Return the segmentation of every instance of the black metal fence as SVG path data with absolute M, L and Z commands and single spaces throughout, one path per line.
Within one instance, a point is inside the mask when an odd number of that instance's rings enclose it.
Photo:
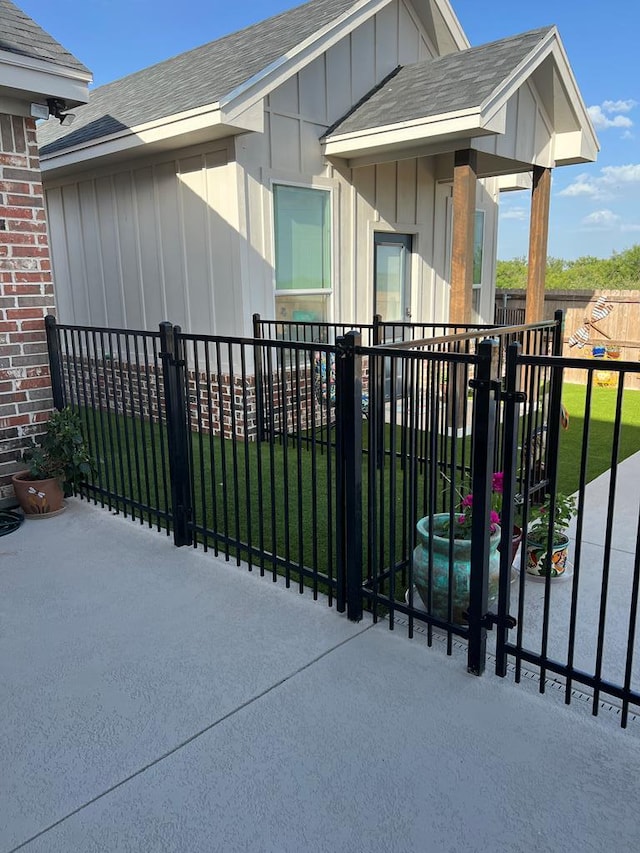
M 519 488 L 519 477 L 527 477 L 534 458 L 526 459 L 523 473 L 518 463 L 518 436 L 529 435 L 536 416 L 531 384 L 537 373 L 544 373 L 552 388 L 560 389 L 572 370 L 587 370 L 587 381 L 583 406 L 571 413 L 573 430 L 580 430 L 579 457 L 565 460 L 574 470 L 577 505 L 574 518 L 567 532 L 557 519 L 565 497 L 558 489 L 558 472 L 562 447 L 545 457 L 547 481 L 543 495 L 545 515 L 551 522 L 541 538 L 531 528 L 516 564 L 518 585 L 515 592 L 513 563 L 502 550 L 496 641 L 496 672 L 503 677 L 509 672 L 508 663 L 513 660 L 516 681 L 520 681 L 526 668 L 539 676 L 540 693 L 552 682 L 561 685 L 568 705 L 575 689 L 589 690 L 593 715 L 598 713 L 603 695 L 619 710 L 622 727 L 626 726 L 633 705 L 640 712 L 639 640 L 637 633 L 638 596 L 640 585 L 640 488 L 628 482 L 626 493 L 617 489 L 618 467 L 625 454 L 640 447 L 637 420 L 639 392 L 627 389 L 624 381 L 640 374 L 640 364 L 620 361 L 607 371 L 607 388 L 598 388 L 600 365 L 592 360 L 525 354 L 516 343 L 509 347 L 506 381 L 502 396 L 504 411 L 504 503 L 503 546 L 516 516 L 523 530 L 528 530 L 535 510 L 531 495 Z M 562 416 L 559 393 L 551 395 L 550 425 Z M 586 489 L 595 456 L 606 472 Z
M 494 311 L 494 323 L 498 325 L 504 325 L 521 324 L 525 323 L 525 308 L 510 308 L 505 305 L 500 305 L 496 304 Z
M 411 636 L 417 623 L 424 626 L 430 643 L 435 629 L 445 632 L 449 653 L 456 635 L 468 641 L 468 669 L 480 674 L 485 666 L 488 629 L 496 625 L 498 672 L 505 674 L 507 659 L 514 659 L 518 678 L 524 665 L 539 667 L 542 688 L 550 672 L 621 699 L 627 706 L 639 699 L 632 672 L 633 654 L 625 646 L 630 674 L 620 684 L 607 677 L 600 662 L 592 673 L 550 653 L 555 587 L 544 583 L 540 646 L 531 641 L 528 586 L 521 583 L 517 601 L 511 602 L 513 526 L 527 528 L 534 504 L 556 494 L 563 371 L 577 362 L 560 359 L 562 317 L 549 323 L 421 337 L 422 327 L 413 327 L 407 341 L 374 345 L 363 343 L 362 332 L 326 329 L 310 341 L 308 325 L 272 339 L 190 335 L 165 322 L 156 333 L 59 325 L 49 318 L 47 325 L 55 404 L 80 410 L 98 471 L 84 489 L 87 498 L 173 533 L 175 544 L 201 546 L 319 596 L 357 620 L 364 610 L 396 627 L 400 615 Z M 474 495 L 469 551 L 464 566 L 439 524 L 454 525 L 466 494 Z M 491 527 L 492 480 L 501 471 L 505 482 L 499 551 Z M 637 550 L 629 606 L 629 643 L 634 644 L 639 567 Z M 598 646 L 604 646 L 610 568 L 602 578 Z M 573 581 L 578 591 L 584 559 L 579 547 Z M 570 637 L 580 622 L 573 603 L 568 617 Z M 582 459 L 580 489 L 583 512 L 587 461 Z M 622 390 L 624 374 L 638 366 L 616 364 Z M 616 410 L 613 438 L 621 428 L 621 402 Z

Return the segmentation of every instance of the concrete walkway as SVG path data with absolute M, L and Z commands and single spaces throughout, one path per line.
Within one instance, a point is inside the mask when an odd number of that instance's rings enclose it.
M 640 510 L 640 451 L 621 463 L 617 469 L 608 588 L 606 592 L 606 615 L 604 637 L 602 676 L 616 684 L 624 684 L 634 568 Z M 599 617 L 603 590 L 603 579 L 606 553 L 605 544 L 610 475 L 609 470 L 586 486 L 577 605 L 577 623 L 574 664 L 577 668 L 589 673 L 595 673 Z M 548 655 L 561 662 L 567 661 L 571 601 L 573 590 L 572 572 L 568 576 L 551 584 L 550 593 Z M 523 646 L 536 653 L 540 652 L 545 592 L 545 585 L 527 577 L 524 593 Z M 640 625 L 636 631 L 634 651 L 635 667 L 631 684 L 636 691 L 640 691 Z M 575 560 L 577 551 L 576 534 L 576 518 L 568 531 L 570 538 L 570 561 Z M 516 616 L 518 612 L 519 580 L 511 586 L 511 612 Z
M 366 621 L 355 626 L 322 603 L 197 550 L 174 548 L 168 538 L 77 500 L 57 519 L 25 522 L 18 532 L 0 539 L 0 852 L 22 849 L 30 853 L 273 851 L 428 851 L 638 851 L 637 803 L 640 796 L 640 724 L 622 732 L 612 711 L 594 720 L 583 702 L 565 708 L 559 695 L 545 695 L 488 674 L 481 679 L 466 674 L 463 656 L 446 658 L 442 649 Z

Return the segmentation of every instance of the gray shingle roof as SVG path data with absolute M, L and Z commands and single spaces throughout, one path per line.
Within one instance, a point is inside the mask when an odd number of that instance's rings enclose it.
M 386 126 L 480 106 L 553 28 L 546 27 L 441 57 L 402 67 L 394 75 L 368 96 L 347 115 L 326 132 L 325 137 L 360 131 L 373 127 Z
M 38 131 L 41 154 L 45 155 L 134 126 L 218 101 L 325 25 L 340 16 L 355 4 L 355 0 L 313 0 L 303 5 L 91 91 L 88 105 L 74 110 L 76 118 L 72 128 L 62 126 L 52 121 L 42 125 Z
M 46 61 L 62 67 L 69 68 L 89 74 L 89 70 L 58 42 L 21 10 L 10 0 L 0 0 L 0 50 L 9 52 L 31 58 Z

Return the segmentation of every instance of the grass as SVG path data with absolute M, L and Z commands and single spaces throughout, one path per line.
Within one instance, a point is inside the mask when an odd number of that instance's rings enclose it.
M 235 441 L 203 433 L 191 433 L 191 466 L 195 473 L 191 498 L 198 542 L 232 559 L 247 561 L 267 572 L 281 574 L 302 587 L 305 577 L 322 593 L 334 588 L 337 565 L 337 461 L 335 447 L 326 448 L 326 429 L 315 436 L 325 442 L 324 448 L 306 436 L 259 443 Z M 83 417 L 92 452 L 99 462 L 96 483 L 126 498 L 114 507 L 160 527 L 166 527 L 166 521 L 148 508 L 170 506 L 166 432 L 162 426 L 139 418 L 84 410 Z M 363 566 L 369 566 L 369 555 L 385 568 L 407 559 L 413 518 L 409 518 L 409 479 L 399 463 L 391 466 L 388 457 L 382 469 L 375 469 L 375 499 L 369 507 L 367 486 L 363 486 Z M 361 474 L 365 485 L 369 476 L 369 456 L 363 455 Z M 425 472 L 414 480 L 416 491 L 425 491 Z M 442 441 L 441 453 L 447 452 L 448 442 Z M 330 441 L 335 442 L 335 428 L 330 431 Z M 314 567 L 314 571 L 299 571 L 299 567 Z M 389 448 L 389 429 L 384 440 Z M 369 536 L 370 526 L 375 528 L 375 535 Z M 400 436 L 394 436 L 399 448 Z
M 267 572 L 286 575 L 287 580 L 301 587 L 309 582 L 317 593 L 335 590 L 337 555 L 336 450 L 314 447 L 302 437 L 268 443 L 230 441 L 217 436 L 193 433 L 191 447 L 193 469 L 196 473 L 192 495 L 198 542 L 234 559 L 247 561 Z M 99 462 L 98 481 L 130 499 L 119 507 L 131 512 L 131 501 L 151 507 L 168 508 L 170 501 L 165 429 L 147 420 L 84 410 L 83 416 L 92 449 Z M 372 560 L 375 572 L 406 560 L 410 556 L 411 534 L 416 519 L 429 512 L 428 478 L 432 468 L 419 469 L 413 483 L 399 463 L 392 465 L 387 457 L 383 469 L 370 468 L 368 455 L 362 461 L 363 573 Z M 561 433 L 558 490 L 568 494 L 578 490 L 586 390 L 584 386 L 565 384 L 562 398 L 570 414 L 570 430 Z M 610 467 L 617 390 L 594 387 L 589 435 L 588 482 Z M 640 450 L 640 391 L 626 391 L 618 460 Z M 439 437 L 436 457 L 444 462 L 451 448 L 450 439 Z M 164 528 L 167 523 L 154 514 L 134 509 L 135 515 Z M 447 510 L 446 493 L 440 490 L 433 510 Z M 372 473 L 375 478 L 375 499 L 369 506 L 367 482 Z M 387 424 L 384 445 L 399 444 L 399 429 L 393 439 Z M 404 590 L 401 574 L 394 595 L 399 598 Z M 467 439 L 464 450 L 466 462 L 471 448 Z M 311 567 L 313 571 L 300 571 L 298 567 Z M 365 423 L 364 447 L 367 443 L 367 427 Z
M 558 471 L 558 490 L 569 495 L 578 490 L 579 485 L 585 416 L 586 385 L 564 383 L 562 400 L 570 415 L 569 429 L 561 432 Z M 617 392 L 617 388 L 593 387 L 589 425 L 587 473 L 587 482 L 591 482 L 611 467 Z M 640 450 L 640 390 L 625 390 L 623 400 L 618 463 Z

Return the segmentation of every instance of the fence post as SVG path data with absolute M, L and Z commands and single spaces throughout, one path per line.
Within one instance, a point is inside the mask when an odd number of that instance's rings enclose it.
M 257 440 L 261 442 L 265 439 L 264 421 L 264 399 L 263 378 L 262 347 L 256 345 L 254 348 L 254 364 L 256 395 L 257 421 Z M 261 321 L 261 317 L 259 313 L 254 313 L 252 318 L 253 324 L 253 337 L 257 340 L 263 338 Z
M 489 527 L 495 436 L 496 410 L 496 397 L 499 390 L 498 369 L 499 342 L 495 339 L 485 339 L 478 345 L 476 375 L 470 384 L 474 390 L 473 413 L 472 487 L 473 501 L 470 573 L 470 599 L 467 617 L 469 626 L 468 661 L 468 671 L 479 676 L 484 672 L 486 659 L 486 627 L 485 618 L 488 608 L 489 543 L 490 534 Z
M 382 469 L 384 462 L 384 412 L 385 402 L 384 398 L 385 372 L 385 359 L 377 356 L 373 357 L 369 355 L 370 408 L 369 433 L 370 449 L 375 452 L 377 469 Z M 373 318 L 373 347 L 384 345 L 384 328 L 383 317 L 379 314 L 375 314 Z
M 56 319 L 54 315 L 49 314 L 45 316 L 45 328 L 50 370 L 53 401 L 54 407 L 58 410 L 62 410 L 65 405 L 65 400 L 60 342 L 57 327 Z
M 363 556 L 362 537 L 363 533 L 362 510 L 362 356 L 355 351 L 361 342 L 360 332 L 351 331 L 337 339 L 336 378 L 336 433 L 338 448 L 338 535 L 337 610 L 344 612 L 346 602 L 347 617 L 352 621 L 360 621 L 362 617 L 362 562 Z
M 547 482 L 547 494 L 555 493 L 557 480 L 557 473 L 562 402 L 563 368 L 553 365 L 551 369 L 550 396 L 549 405 L 549 417 L 547 425 L 547 456 L 545 470 Z M 554 315 L 556 325 L 554 329 L 552 356 L 562 356 L 564 324 L 564 310 L 557 310 Z
M 185 363 L 182 357 L 179 335 L 181 328 L 166 321 L 160 323 L 161 358 L 163 367 L 163 379 L 167 428 L 168 459 L 170 474 L 174 545 L 179 546 L 192 545 L 192 533 L 190 523 L 192 517 L 191 494 L 191 474 L 189 462 L 189 439 L 187 427 L 184 372 Z
M 520 405 L 524 396 L 520 390 L 521 371 L 517 362 L 522 348 L 519 342 L 513 342 L 507 347 L 506 362 L 505 391 L 502 395 L 503 405 L 503 442 L 502 451 L 503 489 L 501 519 L 500 565 L 498 608 L 496 623 L 496 674 L 501 677 L 506 676 L 507 658 L 505 648 L 509 629 L 514 624 L 509 622 L 512 559 L 512 540 L 515 517 L 515 506 Z M 523 531 L 523 548 L 526 537 Z

